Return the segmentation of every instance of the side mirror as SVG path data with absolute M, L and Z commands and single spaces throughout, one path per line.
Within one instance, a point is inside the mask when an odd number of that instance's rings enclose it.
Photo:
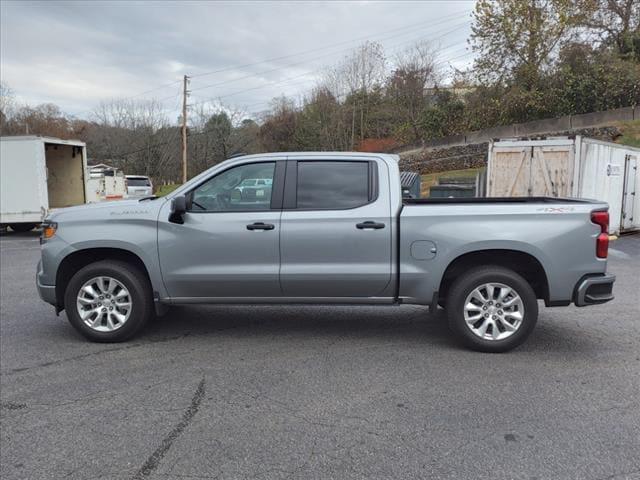
M 186 199 L 184 195 L 180 195 L 172 199 L 171 203 L 171 207 L 169 219 L 170 222 L 179 224 L 183 224 L 184 220 L 183 216 L 186 212 Z

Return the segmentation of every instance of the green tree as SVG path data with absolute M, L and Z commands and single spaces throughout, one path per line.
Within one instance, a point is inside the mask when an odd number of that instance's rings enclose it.
M 212 115 L 205 124 L 203 133 L 208 139 L 210 148 L 212 148 L 212 155 L 221 161 L 229 157 L 229 153 L 230 143 L 233 127 L 231 120 L 225 110 Z
M 470 40 L 473 50 L 478 54 L 474 69 L 481 81 L 488 84 L 517 82 L 530 91 L 539 85 L 542 73 L 552 65 L 554 56 L 561 44 L 569 39 L 583 19 L 579 4 L 574 0 L 478 0 L 473 16 L 472 32 Z

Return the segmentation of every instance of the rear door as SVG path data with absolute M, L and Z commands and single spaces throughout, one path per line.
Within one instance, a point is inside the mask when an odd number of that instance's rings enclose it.
M 345 160 L 328 157 L 315 158 L 303 157 L 288 161 L 287 166 L 280 239 L 281 264 L 279 280 L 284 297 L 379 297 L 391 281 L 391 248 L 392 236 L 388 169 L 384 162 L 367 157 Z

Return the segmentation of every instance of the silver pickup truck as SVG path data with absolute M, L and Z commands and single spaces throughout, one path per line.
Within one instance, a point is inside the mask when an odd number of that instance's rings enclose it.
M 166 197 L 94 204 L 55 211 L 42 226 L 42 258 L 37 268 L 37 284 L 41 299 L 66 312 L 70 323 L 89 340 L 104 342 L 123 341 L 137 332 L 149 319 L 176 304 L 214 303 L 415 304 L 445 308 L 451 329 L 464 344 L 477 350 L 495 352 L 506 351 L 522 343 L 536 325 L 539 298 L 548 306 L 587 305 L 611 301 L 614 276 L 606 273 L 608 238 L 607 203 L 572 199 L 538 198 L 402 199 L 397 156 L 359 153 L 273 153 L 229 159 L 194 178 Z

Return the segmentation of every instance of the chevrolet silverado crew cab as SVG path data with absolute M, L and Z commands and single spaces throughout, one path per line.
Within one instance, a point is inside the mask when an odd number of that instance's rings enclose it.
M 445 309 L 452 332 L 466 345 L 477 350 L 495 352 L 510 350 L 524 341 L 536 325 L 539 299 L 547 306 L 588 305 L 611 301 L 614 276 L 606 273 L 608 241 L 608 204 L 596 201 L 550 198 L 520 198 L 402 199 L 398 159 L 395 155 L 354 153 L 272 153 L 229 159 L 192 179 L 165 197 L 103 203 L 60 209 L 49 216 L 42 228 L 42 258 L 37 268 L 37 287 L 43 300 L 55 306 L 56 313 L 64 309 L 71 324 L 88 339 L 101 342 L 123 341 L 136 333 L 149 319 L 176 304 L 217 303 L 254 304 L 289 303 L 340 304 L 416 304 Z

